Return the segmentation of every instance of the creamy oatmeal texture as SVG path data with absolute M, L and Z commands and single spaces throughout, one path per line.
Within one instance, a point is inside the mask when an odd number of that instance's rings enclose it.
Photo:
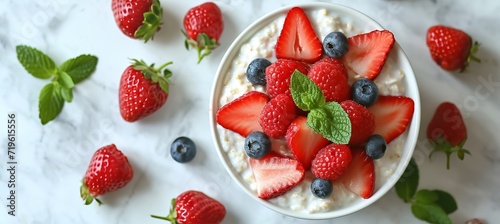
M 283 15 L 254 35 L 247 43 L 243 44 L 238 55 L 234 60 L 226 78 L 220 99 L 221 107 L 247 92 L 255 90 L 264 92 L 266 88 L 259 86 L 253 86 L 246 78 L 246 70 L 249 63 L 255 58 L 264 57 L 272 62 L 276 60 L 274 56 L 274 48 L 286 15 Z M 310 190 L 310 184 L 314 177 L 311 172 L 307 170 L 305 179 L 295 187 L 285 194 L 268 201 L 283 208 L 303 213 L 315 213 L 331 211 L 344 207 L 360 197 L 352 193 L 339 184 L 334 182 L 333 194 L 327 199 L 321 199 L 313 196 Z M 256 184 L 244 150 L 244 138 L 237 134 L 218 125 L 217 129 L 220 135 L 222 147 L 234 168 L 250 188 L 256 193 Z M 333 31 L 343 31 L 348 37 L 371 30 L 358 30 L 349 23 L 343 21 L 339 18 L 331 15 L 325 9 L 310 11 L 309 18 L 321 42 L 327 34 Z M 389 144 L 384 157 L 375 161 L 376 182 L 375 190 L 379 189 L 395 171 L 400 158 L 402 147 L 406 133 Z M 404 95 L 404 72 L 395 66 L 395 62 L 389 58 L 380 74 L 375 81 L 379 89 L 381 95 Z M 350 72 L 351 81 L 355 78 Z

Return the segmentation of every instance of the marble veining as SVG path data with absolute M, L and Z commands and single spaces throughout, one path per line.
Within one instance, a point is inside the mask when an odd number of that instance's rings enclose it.
M 171 198 L 188 189 L 202 190 L 226 204 L 227 214 L 224 224 L 282 223 L 299 224 L 313 222 L 284 216 L 262 206 L 248 196 L 233 182 L 220 163 L 214 148 L 209 130 L 208 115 L 209 98 L 216 69 L 225 51 L 241 31 L 258 18 L 282 6 L 310 2 L 305 0 L 273 1 L 215 0 L 223 12 L 225 24 L 220 47 L 200 64 L 196 65 L 196 52 L 184 50 L 181 30 L 184 13 L 190 8 L 203 2 L 199 0 L 173 1 L 160 0 L 164 10 L 164 24 L 154 40 L 146 44 L 126 37 L 117 28 L 112 15 L 110 1 L 42 0 L 2 0 L 0 6 L 0 127 L 6 127 L 7 113 L 14 112 L 17 116 L 18 161 L 16 218 L 6 214 L 7 178 L 6 150 L 0 150 L 0 223 L 164 223 L 150 218 L 150 214 L 167 215 Z M 500 53 L 499 0 L 486 0 L 472 3 L 464 0 L 322 0 L 349 6 L 367 14 L 395 34 L 396 39 L 411 61 L 419 85 L 422 102 L 422 127 L 414 156 L 420 165 L 421 173 L 420 188 L 444 189 L 453 194 L 460 207 L 451 217 L 454 223 L 463 223 L 467 219 L 477 217 L 494 224 L 500 220 L 500 197 L 496 194 L 500 185 L 500 140 L 497 136 L 500 125 L 500 70 L 499 63 Z M 21 44 L 31 45 L 50 55 L 57 64 L 83 53 L 93 54 L 99 57 L 98 68 L 91 78 L 75 87 L 73 102 L 65 105 L 63 111 L 55 121 L 42 127 L 38 118 L 38 94 L 46 82 L 31 77 L 16 60 L 15 46 Z M 129 58 L 140 58 L 150 63 L 174 62 L 171 68 L 174 74 L 171 93 L 165 106 L 155 114 L 139 122 L 131 124 L 121 120 L 118 108 L 118 89 L 119 77 L 129 62 Z M 121 190 L 102 197 L 103 206 L 84 206 L 79 196 L 80 182 L 95 149 L 114 142 L 129 158 L 135 172 L 133 181 Z M 443 101 L 452 101 L 460 107 L 469 131 L 469 138 L 465 146 L 474 154 L 460 162 L 455 156 L 451 162 L 452 170 L 445 170 L 443 154 L 427 159 L 430 148 L 425 139 L 425 129 L 436 106 Z M 472 64 L 466 72 L 460 74 L 445 72 L 434 64 L 425 45 L 426 28 L 436 24 L 445 24 L 465 30 L 482 44 L 478 55 L 482 60 L 482 64 Z M 412 216 L 409 205 L 403 203 L 392 189 L 388 194 L 371 206 L 357 213 L 336 219 L 334 223 L 422 223 Z M 200 152 L 190 164 L 177 164 L 170 158 L 169 149 L 171 142 L 180 135 L 188 136 L 196 142 Z M 5 148 L 6 138 L 0 137 L 0 145 Z M 313 223 L 332 223 L 331 219 Z

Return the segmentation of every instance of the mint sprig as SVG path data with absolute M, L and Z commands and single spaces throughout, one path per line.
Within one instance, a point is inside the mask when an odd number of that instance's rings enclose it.
M 295 104 L 301 109 L 305 111 L 310 111 L 307 117 L 307 126 L 330 141 L 337 144 L 346 144 L 349 142 L 351 135 L 351 123 L 347 114 L 338 102 L 326 102 L 324 94 L 318 86 L 310 79 L 299 71 L 295 70 L 291 77 L 290 84 L 290 90 Z
M 412 158 L 409 164 L 401 178 L 398 181 L 395 186 L 397 195 L 407 203 L 411 203 L 411 211 L 415 217 L 421 220 L 436 224 L 452 224 L 451 220 L 448 215 L 457 210 L 457 205 L 455 200 L 451 194 L 441 190 L 432 190 L 422 189 L 417 191 L 419 179 L 419 171 L 417 165 Z
M 39 117 L 43 125 L 44 125 L 56 118 L 61 112 L 65 102 L 72 102 L 73 98 L 73 89 L 75 85 L 86 79 L 95 71 L 98 60 L 96 56 L 88 55 L 81 55 L 75 58 L 70 59 L 66 61 L 58 68 L 50 57 L 35 48 L 24 45 L 20 45 L 16 47 L 17 58 L 26 71 L 37 78 L 44 79 L 52 78 L 51 82 L 44 86 L 40 92 L 39 99 Z

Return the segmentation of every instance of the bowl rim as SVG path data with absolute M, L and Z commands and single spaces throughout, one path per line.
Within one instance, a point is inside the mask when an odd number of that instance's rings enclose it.
M 354 213 L 372 204 L 383 196 L 396 184 L 408 165 L 413 154 L 416 144 L 421 121 L 421 109 L 419 89 L 412 66 L 406 54 L 396 41 L 392 51 L 397 51 L 400 62 L 406 64 L 405 77 L 405 83 L 413 88 L 407 88 L 405 95 L 411 95 L 414 102 L 414 113 L 409 128 L 406 129 L 407 137 L 403 146 L 403 150 L 409 150 L 406 157 L 401 157 L 396 170 L 386 182 L 368 199 L 361 199 L 359 203 L 355 202 L 338 210 L 320 213 L 302 213 L 280 207 L 258 197 L 241 181 L 241 177 L 234 169 L 222 148 L 218 134 L 215 115 L 219 105 L 219 93 L 215 99 L 217 92 L 222 90 L 224 78 L 226 74 L 221 73 L 230 69 L 232 65 L 224 65 L 226 61 L 240 50 L 243 40 L 248 39 L 258 31 L 257 27 L 262 26 L 264 22 L 273 20 L 284 14 L 293 7 L 301 7 L 306 11 L 320 9 L 337 10 L 350 17 L 366 21 L 376 29 L 386 29 L 377 22 L 367 15 L 353 8 L 339 4 L 322 2 L 315 2 L 313 3 L 307 3 L 287 5 L 272 11 L 261 17 L 252 23 L 239 34 L 231 44 L 225 53 L 218 66 L 211 90 L 209 109 L 209 122 L 212 139 L 219 158 L 226 171 L 237 184 L 241 188 L 252 198 L 269 209 L 294 218 L 315 220 L 330 219 L 339 217 Z

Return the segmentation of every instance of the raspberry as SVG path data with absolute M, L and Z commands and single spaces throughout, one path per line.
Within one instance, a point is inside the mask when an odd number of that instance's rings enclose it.
M 287 94 L 280 94 L 274 98 L 269 101 L 264 107 L 260 115 L 259 122 L 261 126 L 264 133 L 268 136 L 272 138 L 281 138 L 285 136 L 288 127 L 297 115 L 297 108 L 291 96 Z
M 286 94 L 291 95 L 290 90 L 290 80 L 291 76 L 295 70 L 299 70 L 302 74 L 307 74 L 309 69 L 308 65 L 302 62 L 288 59 L 279 59 L 266 68 L 266 74 L 267 92 L 270 98 L 273 98 L 280 94 Z
M 333 101 L 340 102 L 344 101 L 350 98 L 350 88 L 347 77 L 347 70 L 339 59 L 326 58 L 319 61 L 312 65 L 308 74 L 307 74 L 310 79 L 319 86 L 325 96 L 327 102 Z
M 351 100 L 347 100 L 340 103 L 341 106 L 347 113 L 351 122 L 351 137 L 349 143 L 349 145 L 353 146 L 360 145 L 366 142 L 368 138 L 372 135 L 375 129 L 375 120 L 374 116 L 371 111 L 370 111 L 365 107 Z
M 312 162 L 311 170 L 315 177 L 330 180 L 332 181 L 338 179 L 344 172 L 352 160 L 351 149 L 346 145 L 329 144 L 318 152 Z

